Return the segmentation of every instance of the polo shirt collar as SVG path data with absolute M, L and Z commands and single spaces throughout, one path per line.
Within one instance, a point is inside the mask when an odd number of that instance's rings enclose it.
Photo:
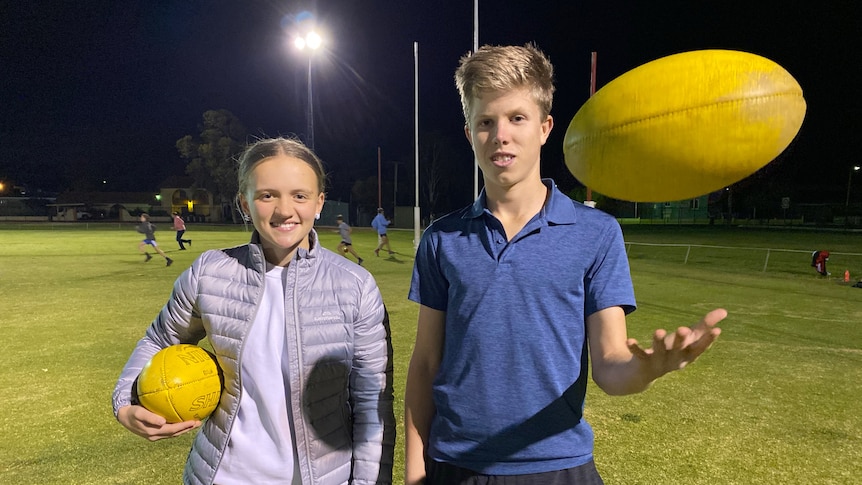
M 576 221 L 576 215 L 574 207 L 574 202 L 557 189 L 553 179 L 546 178 L 541 180 L 548 190 L 549 196 L 542 210 L 540 218 L 545 220 L 550 224 L 574 224 Z M 473 219 L 481 217 L 487 208 L 485 187 L 471 206 L 470 210 L 464 217 Z

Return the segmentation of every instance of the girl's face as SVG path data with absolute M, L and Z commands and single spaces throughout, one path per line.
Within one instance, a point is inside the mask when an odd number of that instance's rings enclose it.
M 324 204 L 324 193 L 319 191 L 319 182 L 313 168 L 300 159 L 282 154 L 279 154 L 259 161 L 250 172 L 248 187 L 241 201 L 242 207 L 251 217 L 255 228 L 260 235 L 266 259 L 269 263 L 280 266 L 287 266 L 299 247 L 309 248 L 309 234 L 312 229 L 316 214 L 320 213 Z

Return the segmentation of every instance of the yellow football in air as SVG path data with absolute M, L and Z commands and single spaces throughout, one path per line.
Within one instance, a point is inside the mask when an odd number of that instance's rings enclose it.
M 567 167 L 580 182 L 595 191 L 616 199 L 640 202 L 674 201 L 697 197 L 730 185 L 750 175 L 777 157 L 792 141 L 802 125 L 806 107 L 800 85 L 784 68 L 769 59 L 750 53 L 726 50 L 699 50 L 667 56 L 640 66 L 619 76 L 596 92 L 573 117 L 564 138 L 564 151 Z

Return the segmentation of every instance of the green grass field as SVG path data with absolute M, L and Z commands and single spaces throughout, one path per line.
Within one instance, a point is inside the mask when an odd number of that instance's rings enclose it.
M 685 261 L 686 248 L 630 245 L 629 252 L 639 309 L 629 317 L 629 334 L 644 342 L 655 328 L 694 324 L 707 310 L 721 306 L 729 311 L 720 340 L 698 362 L 655 383 L 647 392 L 633 396 L 609 398 L 591 384 L 585 411 L 596 432 L 596 464 L 609 485 L 650 484 L 857 484 L 862 480 L 862 291 L 840 280 L 848 268 L 856 281 L 862 274 L 862 234 L 739 230 L 725 228 L 625 227 L 626 242 L 694 245 Z M 172 231 L 156 233 L 176 264 L 167 268 L 159 256 L 146 264 L 136 248 L 139 237 L 130 226 L 67 225 L 0 228 L 0 325 L 3 345 L 0 360 L 0 484 L 179 484 L 191 436 L 151 443 L 127 432 L 112 417 L 110 399 L 114 383 L 133 346 L 169 296 L 173 280 L 202 250 L 246 243 L 249 234 L 240 228 L 190 226 L 191 251 L 176 251 Z M 399 425 L 395 483 L 400 483 L 403 466 L 402 422 L 404 381 L 415 332 L 417 305 L 405 300 L 412 267 L 413 231 L 391 231 L 394 256 L 374 257 L 375 235 L 359 227 L 354 232 L 355 247 L 378 282 L 391 315 L 395 361 L 396 409 Z M 818 278 L 808 264 L 814 248 L 840 253 L 830 258 L 831 278 Z M 338 241 L 335 231 L 320 229 L 323 244 L 334 249 Z M 765 252 L 756 248 L 786 249 L 770 253 L 768 271 L 763 271 Z

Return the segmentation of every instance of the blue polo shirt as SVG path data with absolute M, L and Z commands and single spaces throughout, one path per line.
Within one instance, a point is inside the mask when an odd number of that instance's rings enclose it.
M 636 306 L 621 230 L 616 220 L 606 213 L 575 202 L 557 189 L 551 179 L 543 180 L 550 194 L 543 209 L 516 235 L 507 241 L 502 224 L 487 210 L 484 191 L 473 205 L 437 220 L 424 231 L 416 257 L 409 296 L 411 300 L 446 313 L 444 349 L 439 371 L 433 383 L 433 398 L 437 409 L 430 428 L 429 457 L 485 474 L 514 475 L 561 470 L 586 463 L 592 458 L 593 432 L 582 416 L 588 372 L 588 357 L 585 318 L 597 310 L 620 305 L 629 314 Z

